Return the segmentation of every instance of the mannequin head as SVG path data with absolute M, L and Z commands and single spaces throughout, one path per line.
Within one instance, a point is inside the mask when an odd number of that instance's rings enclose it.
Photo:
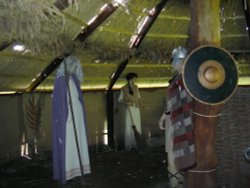
M 187 55 L 187 51 L 184 47 L 180 46 L 176 48 L 172 51 L 172 66 L 173 70 L 174 70 L 179 74 L 181 74 L 182 73 L 184 61 Z
M 136 73 L 131 72 L 126 75 L 126 80 L 130 83 L 134 83 L 134 82 L 138 76 L 137 75 Z

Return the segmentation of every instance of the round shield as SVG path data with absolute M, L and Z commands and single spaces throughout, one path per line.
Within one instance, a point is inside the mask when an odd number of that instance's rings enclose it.
M 238 71 L 237 66 L 234 59 L 229 52 L 221 48 L 216 47 L 207 45 L 205 46 L 201 46 L 190 53 L 187 57 L 184 63 L 183 76 L 183 81 L 186 89 L 192 97 L 202 103 L 213 105 L 223 103 L 232 96 L 237 87 L 238 79 Z

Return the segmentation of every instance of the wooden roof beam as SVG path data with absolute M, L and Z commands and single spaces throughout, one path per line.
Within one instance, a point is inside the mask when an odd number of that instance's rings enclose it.
M 137 30 L 133 36 L 132 36 L 129 44 L 129 48 L 132 49 L 137 49 L 140 45 L 142 41 L 153 24 L 157 18 L 161 11 L 164 7 L 168 0 L 162 0 L 162 1 L 155 6 L 155 7 L 150 10 L 148 16 L 145 17 L 139 24 Z M 111 76 L 111 80 L 108 86 L 108 90 L 112 90 L 112 88 L 125 68 L 131 58 L 132 58 L 133 54 L 130 54 L 128 57 L 119 64 L 117 69 Z
M 99 14 L 95 16 L 89 21 L 88 26 L 82 29 L 82 30 L 73 41 L 75 42 L 79 41 L 82 42 L 99 26 L 117 9 L 119 4 L 117 3 L 106 3 L 100 10 Z M 57 57 L 39 74 L 32 80 L 31 84 L 27 87 L 26 91 L 28 92 L 32 92 L 33 91 L 55 70 L 68 55 L 71 55 L 68 53 L 64 52 L 63 54 Z M 66 8 L 65 0 L 61 0 L 60 2 L 62 3 L 64 2 L 63 6 L 62 7 Z M 60 3 L 57 4 L 58 7 Z M 58 3 L 59 1 L 59 0 L 57 1 Z
M 91 33 L 107 19 L 118 7 L 120 5 L 117 3 L 107 3 L 102 7 L 101 8 L 99 14 L 95 16 L 88 22 L 88 26 L 83 28 L 79 34 L 74 38 L 75 41 L 80 40 L 78 41 L 83 42 Z
M 0 52 L 7 48 L 8 47 L 13 43 L 11 42 L 5 41 L 1 43 L 0 46 Z
M 242 0 L 242 3 L 245 16 L 246 23 L 248 30 L 248 37 L 250 40 L 250 14 L 249 5 L 247 0 Z

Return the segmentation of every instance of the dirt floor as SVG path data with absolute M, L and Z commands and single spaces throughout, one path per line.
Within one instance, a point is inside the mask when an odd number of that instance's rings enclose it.
M 52 169 L 51 152 L 44 152 L 38 155 L 31 160 L 23 157 L 14 160 L 2 162 L 0 164 L 0 187 L 2 188 L 6 187 L 25 188 L 57 188 L 61 187 L 74 188 L 84 187 L 89 188 L 117 188 L 115 187 L 124 188 L 168 188 L 168 177 L 166 169 L 167 165 L 166 158 L 166 154 L 163 147 L 156 148 L 146 151 L 141 152 L 135 151 L 129 151 L 131 152 L 109 150 L 96 153 L 94 152 L 90 153 L 91 165 L 92 173 L 83 177 L 87 185 L 81 187 L 80 178 L 76 178 L 67 182 L 66 186 L 61 185 L 52 179 Z

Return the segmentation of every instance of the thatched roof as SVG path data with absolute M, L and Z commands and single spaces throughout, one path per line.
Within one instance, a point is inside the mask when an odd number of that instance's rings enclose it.
M 82 85 L 83 89 L 105 89 L 110 81 L 110 77 L 120 63 L 130 55 L 135 54 L 127 66 L 114 88 L 119 88 L 124 81 L 124 74 L 130 71 L 137 72 L 139 76 L 138 82 L 140 87 L 158 87 L 167 86 L 167 82 L 173 74 L 170 65 L 172 49 L 180 45 L 187 47 L 189 42 L 190 12 L 189 0 L 169 0 L 152 26 L 142 42 L 136 53 L 129 48 L 129 41 L 136 31 L 139 23 L 148 15 L 149 10 L 158 4 L 161 0 L 134 0 L 126 1 L 126 5 L 121 5 L 96 29 L 81 43 L 76 43 L 73 39 L 78 35 L 82 28 L 87 27 L 90 20 L 100 13 L 100 9 L 107 3 L 114 3 L 106 0 L 56 0 L 58 2 L 42 0 L 25 0 L 21 1 L 15 0 L 11 1 L 3 0 L 0 4 L 0 91 L 26 91 L 33 79 L 43 71 L 52 62 L 54 58 L 59 56 L 65 52 L 71 52 L 80 58 L 85 77 Z M 239 64 L 240 76 L 240 84 L 250 84 L 246 79 L 250 76 L 249 65 L 249 56 L 250 50 L 249 33 L 247 29 L 247 21 L 243 6 L 243 1 L 237 0 L 221 0 L 220 18 L 221 24 L 221 46 L 233 54 Z M 40 91 L 53 89 L 53 84 L 55 77 L 55 70 L 35 89 Z M 16 42 L 20 42 L 24 44 L 27 50 L 20 52 L 12 51 L 12 45 Z M 77 46 L 72 52 L 73 45 Z

